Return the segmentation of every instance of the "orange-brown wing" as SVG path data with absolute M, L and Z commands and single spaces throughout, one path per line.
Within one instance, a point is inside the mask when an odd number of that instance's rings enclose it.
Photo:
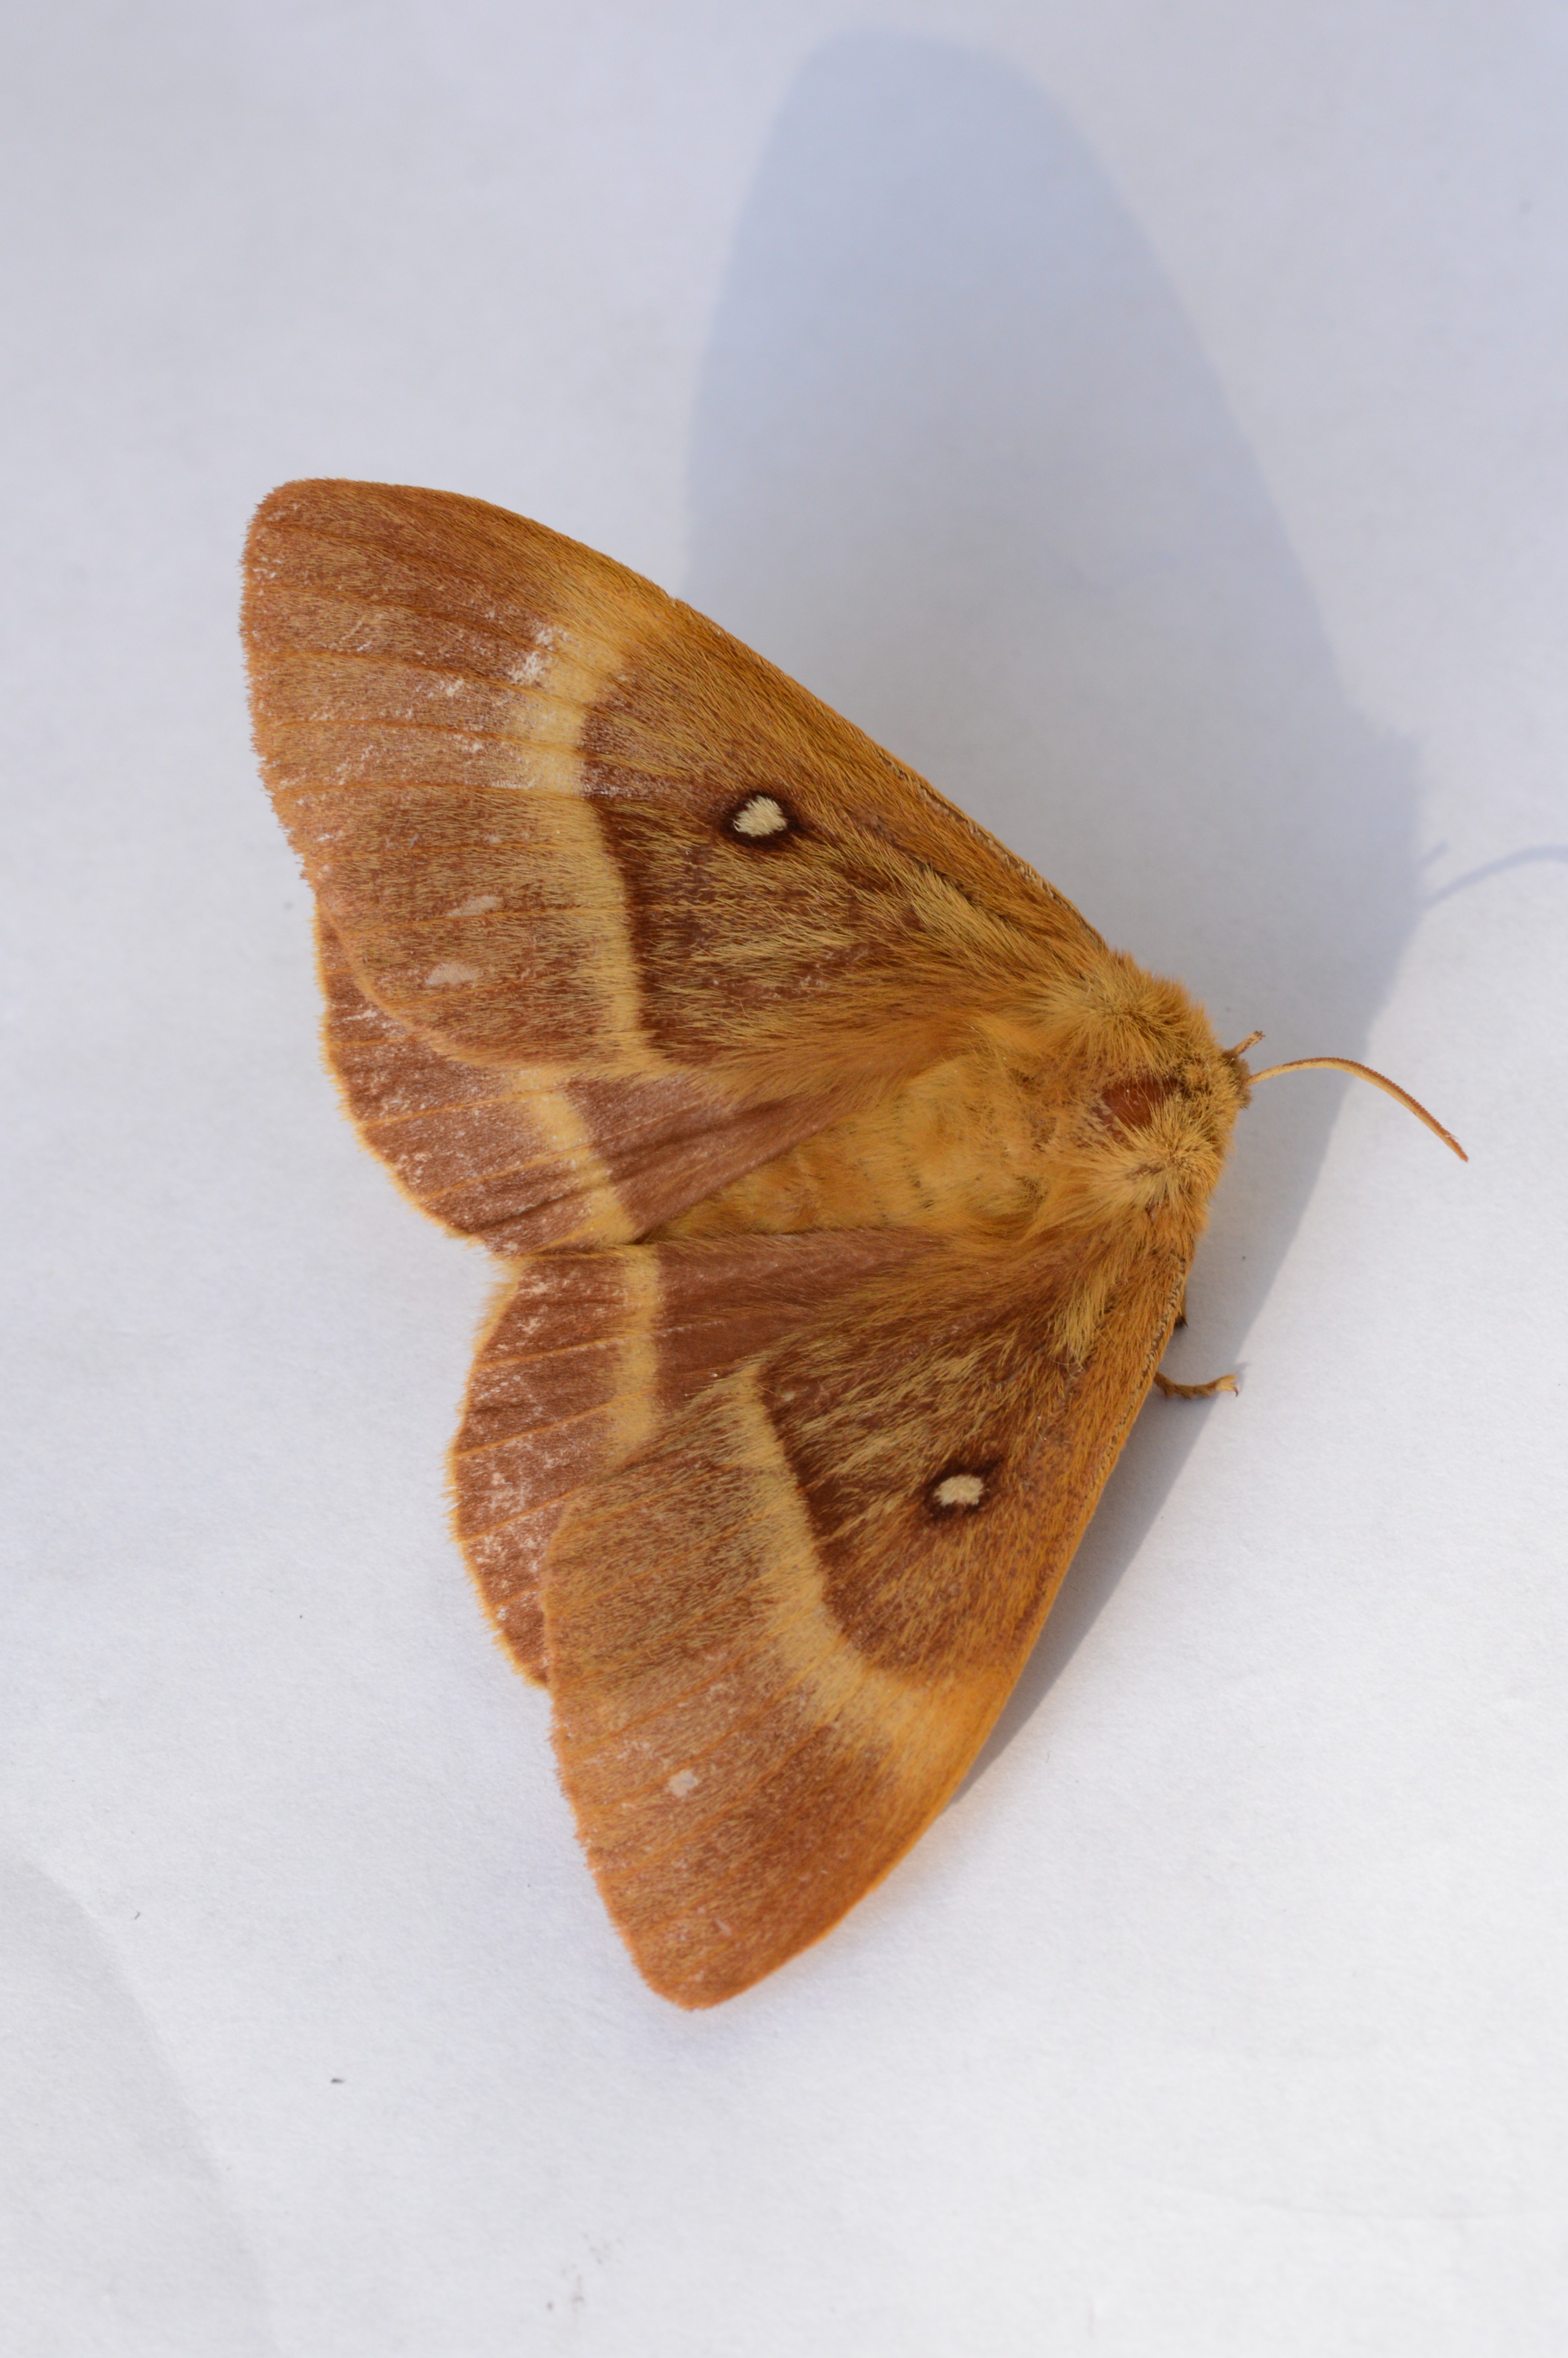
M 835 1118 L 844 1090 L 926 1065 L 985 1008 L 1009 1009 L 1054 970 L 1104 953 L 1070 904 L 860 732 L 724 633 L 632 572 L 549 531 L 478 502 L 433 492 L 340 482 L 287 485 L 262 504 L 247 543 L 244 622 L 258 746 L 269 788 L 318 897 L 332 1011 L 328 1045 L 357 1114 L 415 1193 L 447 1216 L 465 1183 L 485 1201 L 454 1222 L 516 1248 L 551 1237 L 630 1237 L 810 1129 Z M 693 1141 L 784 1098 L 808 1102 L 729 1137 L 711 1172 L 676 1170 Z M 560 1209 L 535 1219 L 575 1155 L 582 1167 L 566 1195 L 600 1199 L 576 1228 Z M 603 1168 L 627 1151 L 637 1162 L 646 1202 L 629 1213 Z M 512 1076 L 493 1084 L 456 1079 L 430 1058 Z M 538 1165 L 492 1203 L 488 1177 Z M 372 1047 L 366 1115 L 354 1055 Z M 428 1141 L 441 1175 L 418 1176 Z M 389 1123 L 422 1121 L 395 1141 Z M 387 1114 L 377 1090 L 410 1109 Z
M 706 2006 L 734 1995 L 820 1936 L 896 1862 L 952 1793 L 1014 1682 L 1156 1366 L 1176 1313 L 1185 1271 L 1164 1259 L 1123 1271 L 1087 1356 L 1073 1356 L 1065 1337 L 1082 1329 L 1085 1257 L 991 1258 L 942 1246 L 908 1268 L 871 1277 L 813 1323 L 714 1379 L 624 1465 L 570 1500 L 543 1565 L 544 1623 L 560 1769 L 605 1900 L 648 1982 L 681 2005 Z
M 389 1015 L 361 990 L 334 932 L 318 921 L 319 964 L 326 1010 L 323 1030 L 326 1056 L 361 1134 L 417 1205 L 455 1230 L 509 1258 L 549 1247 L 626 1243 L 818 1130 L 846 1100 L 842 1092 L 742 1103 L 676 1071 L 640 1076 L 478 1063 L 443 1052 Z
M 470 1571 L 500 1636 L 524 1674 L 542 1683 L 547 1676 L 539 1582 L 548 1546 L 571 1499 L 623 1460 L 715 1377 L 810 1322 L 824 1302 L 927 1250 L 925 1240 L 902 1230 L 829 1230 L 793 1236 L 736 1236 L 706 1245 L 672 1238 L 619 1249 L 550 1251 L 524 1261 L 499 1303 L 479 1348 L 450 1463 L 454 1520 Z

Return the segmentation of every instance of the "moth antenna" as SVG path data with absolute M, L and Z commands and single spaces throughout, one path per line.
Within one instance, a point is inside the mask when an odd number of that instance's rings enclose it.
M 1361 1064 L 1336 1056 L 1316 1056 L 1291 1061 L 1249 1075 L 1252 1084 L 1291 1071 L 1315 1068 L 1337 1069 L 1370 1082 L 1408 1109 L 1462 1160 L 1468 1162 L 1468 1155 L 1452 1134 L 1406 1090 L 1384 1076 Z
M 1261 1029 L 1253 1031 L 1233 1047 L 1222 1053 L 1228 1058 L 1233 1059 L 1238 1058 L 1265 1036 Z

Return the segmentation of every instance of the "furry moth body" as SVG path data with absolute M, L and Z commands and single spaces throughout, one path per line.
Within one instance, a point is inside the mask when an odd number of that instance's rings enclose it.
M 1184 991 L 1111 950 L 1062 896 L 867 738 L 721 631 L 622 567 L 482 503 L 426 491 L 322 481 L 286 485 L 261 506 L 247 543 L 244 627 L 258 746 L 268 787 L 317 897 L 327 1055 L 359 1130 L 420 1206 L 501 1256 L 506 1284 L 479 1348 L 451 1463 L 456 1527 L 481 1595 L 517 1666 L 550 1689 L 559 1770 L 604 1900 L 649 1983 L 690 2007 L 731 1996 L 820 1936 L 894 1864 L 951 1795 L 1016 1680 L 1166 1346 L 1249 1074 Z

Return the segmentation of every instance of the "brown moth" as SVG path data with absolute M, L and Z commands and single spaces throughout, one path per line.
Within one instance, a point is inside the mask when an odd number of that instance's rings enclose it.
M 317 896 L 327 1056 L 359 1130 L 421 1207 L 503 1257 L 506 1285 L 481 1341 L 451 1463 L 456 1528 L 481 1596 L 518 1668 L 550 1689 L 559 1770 L 605 1902 L 650 1985 L 687 2007 L 729 1998 L 816 1940 L 890 1869 L 951 1796 L 1014 1684 L 1140 1405 L 1157 1374 L 1250 1074 L 1183 990 L 1112 950 L 1058 892 L 871 741 L 719 629 L 636 575 L 547 529 L 473 500 L 417 489 L 318 481 L 287 485 L 263 503 L 247 542 L 244 622 L 258 748 L 270 793 Z

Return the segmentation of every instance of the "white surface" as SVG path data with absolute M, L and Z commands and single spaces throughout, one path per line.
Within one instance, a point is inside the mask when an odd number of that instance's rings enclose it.
M 5 590 L 10 1516 L 5 1631 L 0 2307 L 25 2358 L 1543 2358 L 1568 2346 L 1563 1230 L 1568 63 L 1562 8 L 1485 0 L 971 0 L 907 5 L 70 5 L 16 18 L 4 81 L 10 531 Z M 999 1741 L 914 1858 L 826 1944 L 726 2010 L 684 2018 L 642 1989 L 600 1913 L 550 1771 L 544 1708 L 489 1644 L 443 1523 L 441 1470 L 486 1270 L 406 1208 L 349 1134 L 317 1064 L 305 897 L 252 771 L 234 625 L 236 552 L 254 501 L 299 472 L 458 487 L 545 518 L 679 588 L 870 727 L 1043 866 L 1114 939 L 1199 988 L 1227 1037 L 1263 1024 L 1270 1055 L 1364 1054 L 1426 1098 L 1473 1150 L 1465 1171 L 1385 1099 L 1320 1075 L 1260 1092 L 1202 1255 L 1179 1371 L 1244 1368 L 1240 1400 L 1146 1412 Z

